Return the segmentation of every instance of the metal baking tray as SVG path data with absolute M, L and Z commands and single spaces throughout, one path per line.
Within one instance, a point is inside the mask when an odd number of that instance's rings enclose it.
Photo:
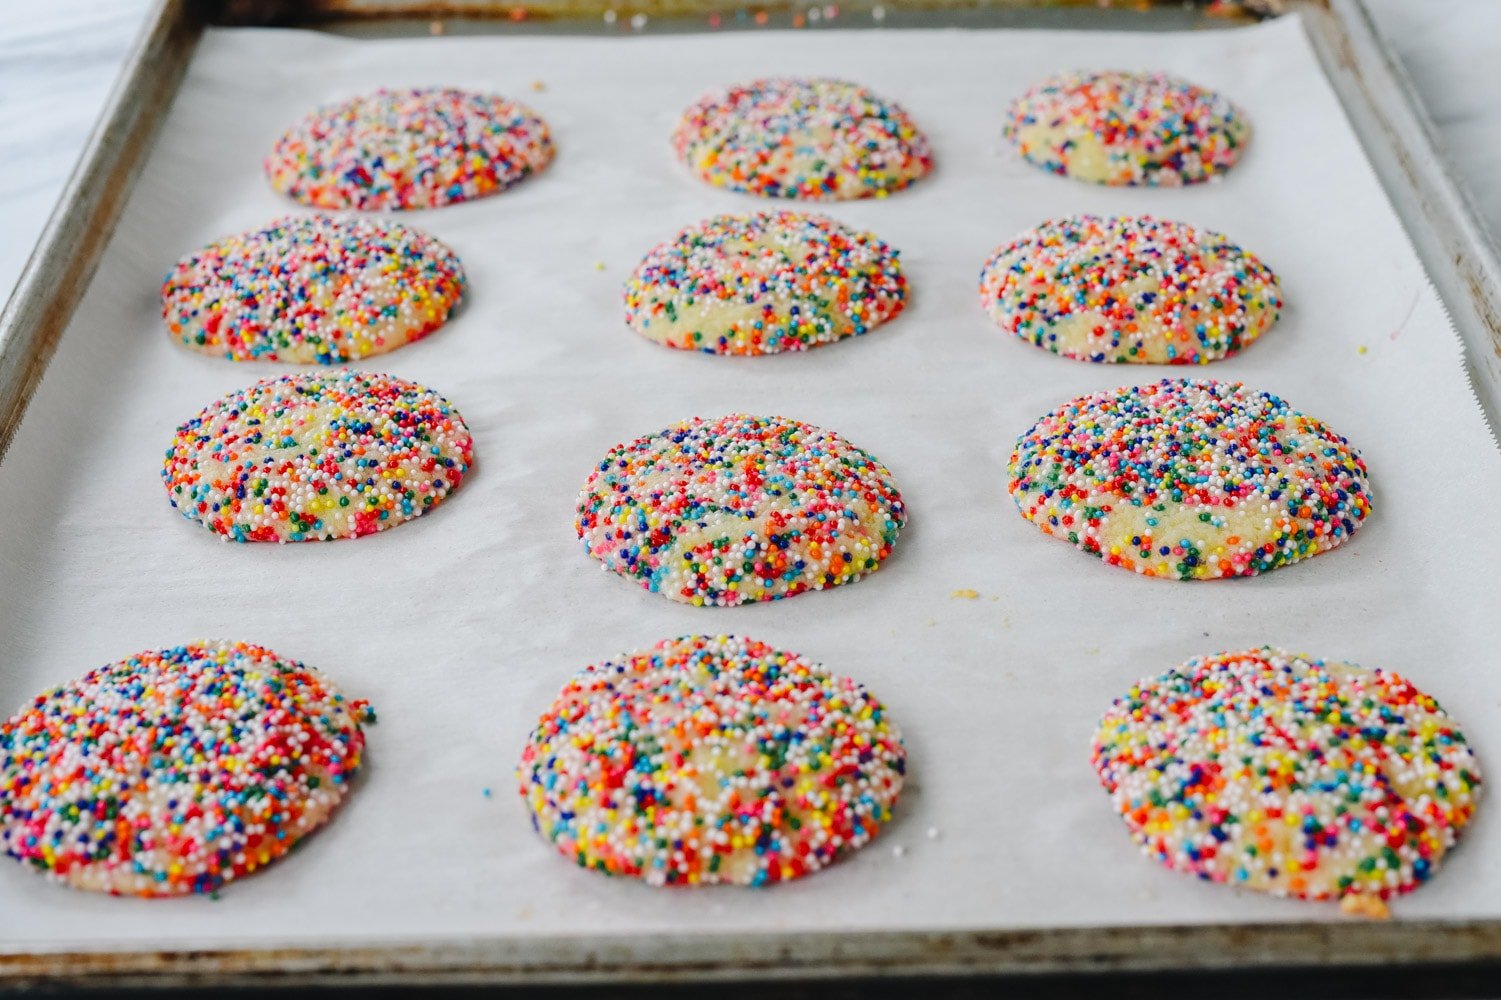
M 1491 962 L 1501 960 L 1501 921 L 1399 921 L 1031 929 L 931 933 L 883 932 L 655 937 L 586 937 L 474 940 L 343 948 L 110 951 L 32 954 L 0 952 L 0 986 L 349 983 L 474 983 L 721 980 L 889 975 L 922 976 L 1063 971 L 1263 969 L 1268 967 Z M 1360 0 L 1295 0 L 1285 6 L 1301 13 L 1320 60 L 1463 339 L 1472 384 L 1494 428 L 1501 409 L 1501 285 L 1496 250 L 1447 170 L 1421 106 Z M 204 27 L 220 16 L 213 7 L 188 0 L 162 0 L 141 38 L 32 257 L 0 317 L 0 459 L 98 262 Z M 328 30 L 372 35 L 434 31 L 472 32 L 611 33 L 642 11 L 635 7 L 607 19 L 592 9 L 564 17 L 517 16 L 510 4 L 315 3 L 337 17 Z M 1191 9 L 1155 8 L 1145 11 L 1002 7 L 953 9 L 888 5 L 882 14 L 890 26 L 1185 28 L 1228 23 Z M 705 13 L 636 17 L 630 31 L 702 31 Z M 723 15 L 722 29 L 789 26 L 800 14 L 797 9 Z M 846 17 L 833 26 L 847 28 L 871 21 L 866 18 Z M 485 8 L 498 17 L 473 17 Z

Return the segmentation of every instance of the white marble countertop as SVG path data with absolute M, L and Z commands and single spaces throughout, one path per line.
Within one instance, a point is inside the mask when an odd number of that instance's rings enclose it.
M 155 3 L 151 0 L 48 0 L 29 5 L 24 17 L 13 11 L 0 21 L 0 235 L 0 296 L 8 297 L 100 113 L 131 45 Z
M 1379 28 L 1406 69 L 1439 133 L 1439 141 L 1456 177 L 1494 237 L 1501 238 L 1501 84 L 1494 69 L 1501 60 L 1501 4 L 1495 0 L 1366 0 Z
M 134 38 L 154 4 L 152 0 L 51 0 L 30 6 L 25 17 L 0 18 L 0 234 L 0 288 L 8 296 L 96 120 Z M 1426 104 L 1458 180 L 1493 234 L 1501 235 L 1501 88 L 1494 80 L 1494 68 L 1501 60 L 1501 3 L 1496 0 L 1366 0 L 1380 29 L 1389 39 Z

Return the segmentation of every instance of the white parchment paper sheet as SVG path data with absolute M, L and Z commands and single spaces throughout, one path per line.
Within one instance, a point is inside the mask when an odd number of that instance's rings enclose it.
M 1330 919 L 1335 910 L 1204 885 L 1139 857 L 1087 762 L 1092 726 L 1114 695 L 1193 654 L 1271 643 L 1404 671 L 1455 711 L 1489 765 L 1501 759 L 1494 569 L 1501 561 L 1501 534 L 1486 505 L 1501 494 L 1501 461 L 1461 373 L 1458 342 L 1294 19 L 1252 29 L 1173 35 L 979 31 L 772 33 L 641 38 L 346 40 L 306 32 L 213 30 L 207 35 L 109 251 L 1 469 L 0 707 L 133 651 L 210 635 L 254 640 L 317 666 L 378 708 L 365 777 L 341 815 L 293 857 L 211 899 L 145 902 L 69 892 L 15 865 L 0 865 L 0 940 L 9 948 L 239 944 L 468 935 L 1055 925 Z M 449 242 L 463 256 L 473 292 L 454 322 L 425 341 L 365 365 L 431 384 L 460 407 L 477 439 L 477 471 L 434 516 L 358 542 L 280 546 L 224 544 L 168 507 L 157 471 L 174 426 L 223 393 L 286 368 L 201 358 L 172 344 L 158 321 L 158 282 L 180 253 L 295 209 L 267 188 L 259 162 L 281 129 L 319 102 L 378 87 L 433 83 L 483 88 L 526 99 L 552 124 L 560 154 L 549 171 L 498 197 L 403 218 Z M 1282 276 L 1288 308 L 1280 324 L 1242 356 L 1196 372 L 1276 391 L 1354 440 L 1371 465 L 1377 510 L 1348 546 L 1254 580 L 1185 584 L 1137 579 L 1044 536 L 1018 516 L 1003 484 L 1013 440 L 1045 411 L 1079 393 L 1168 375 L 1167 369 L 1075 364 L 1001 335 L 977 305 L 977 273 L 991 248 L 1046 218 L 1075 212 L 1154 213 L 1223 231 L 1263 256 Z M 511 773 L 534 719 L 572 671 L 603 656 L 696 631 L 743 633 L 802 652 L 870 685 L 906 731 L 912 772 L 894 824 L 865 852 L 813 878 L 769 891 L 660 891 L 576 869 L 533 834 Z M 891 199 L 821 208 L 898 246 L 913 289 L 907 313 L 869 336 L 796 356 L 729 360 L 661 349 L 623 326 L 619 287 L 643 252 L 684 225 L 715 212 L 769 207 L 697 182 L 673 162 L 667 140 L 679 109 L 712 85 L 784 72 L 847 75 L 903 103 L 932 139 L 939 165 L 929 178 Z M 686 416 L 741 410 L 788 415 L 841 431 L 895 471 L 912 517 L 885 569 L 856 586 L 734 610 L 681 607 L 598 570 L 573 537 L 575 491 L 606 448 Z M 1065 68 L 1164 68 L 1225 91 L 1246 108 L 1256 130 L 1246 158 L 1223 182 L 1184 190 L 1110 190 L 1052 177 L 1020 161 L 998 137 L 1004 104 L 1031 82 Z M 1428 888 L 1398 903 L 1399 916 L 1501 915 L 1501 854 L 1493 806 Z

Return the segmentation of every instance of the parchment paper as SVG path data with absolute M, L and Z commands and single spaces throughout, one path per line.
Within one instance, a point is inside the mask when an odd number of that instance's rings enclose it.
M 1457 339 L 1293 18 L 1259 28 L 1175 35 L 973 31 L 769 33 L 667 37 L 354 41 L 291 31 L 209 31 L 103 264 L 1 468 L 0 705 L 7 713 L 43 688 L 130 653 L 209 635 L 253 640 L 317 666 L 379 710 L 364 780 L 336 820 L 292 857 L 210 899 L 124 901 L 67 890 L 13 864 L 0 865 L 0 939 L 6 948 L 265 944 L 482 935 L 970 927 L 1336 919 L 1336 909 L 1205 885 L 1140 858 L 1088 765 L 1091 728 L 1114 695 L 1194 654 L 1270 643 L 1404 671 L 1454 711 L 1492 771 L 1501 751 L 1494 572 L 1501 536 L 1488 503 L 1501 494 L 1501 460 L 1463 377 Z M 174 426 L 225 392 L 286 368 L 202 358 L 171 343 L 157 317 L 159 280 L 182 252 L 295 209 L 265 184 L 259 162 L 281 129 L 319 102 L 377 87 L 434 83 L 484 88 L 525 99 L 551 122 L 560 153 L 549 171 L 496 198 L 403 217 L 449 242 L 463 258 L 473 290 L 454 322 L 425 341 L 365 364 L 429 384 L 457 404 L 477 438 L 477 471 L 433 516 L 355 543 L 227 545 L 170 509 L 157 474 Z M 1154 213 L 1229 233 L 1281 274 L 1288 308 L 1279 325 L 1241 357 L 1187 373 L 1245 380 L 1321 417 L 1361 447 L 1373 474 L 1376 513 L 1343 549 L 1254 580 L 1188 584 L 1145 580 L 1103 565 L 1022 521 L 1005 492 L 1005 463 L 1018 433 L 1076 393 L 1162 377 L 1166 369 L 1072 363 L 1000 334 L 977 305 L 977 274 L 991 248 L 1048 217 L 1077 212 Z M 533 834 L 511 773 L 533 721 L 572 671 L 603 656 L 694 631 L 743 633 L 799 651 L 870 685 L 906 732 L 912 772 L 894 822 L 869 849 L 817 876 L 768 891 L 662 891 L 576 869 Z M 734 360 L 663 350 L 623 326 L 620 284 L 647 248 L 707 214 L 768 205 L 698 183 L 673 162 L 667 140 L 678 111 L 711 85 L 784 72 L 848 75 L 903 103 L 931 138 L 939 164 L 929 179 L 887 200 L 819 208 L 898 246 L 913 289 L 908 312 L 871 335 L 797 356 Z M 736 610 L 681 607 L 603 572 L 583 554 L 570 526 L 575 494 L 608 447 L 689 415 L 741 410 L 785 414 L 837 430 L 887 463 L 901 483 L 912 518 L 884 569 L 854 586 Z M 1105 189 L 1052 177 L 1020 161 L 998 137 L 1004 104 L 1031 82 L 1064 68 L 1111 67 L 1171 70 L 1232 95 L 1255 123 L 1248 155 L 1223 182 L 1184 190 Z M 1489 806 L 1430 886 L 1397 904 L 1399 916 L 1501 915 L 1497 806 Z

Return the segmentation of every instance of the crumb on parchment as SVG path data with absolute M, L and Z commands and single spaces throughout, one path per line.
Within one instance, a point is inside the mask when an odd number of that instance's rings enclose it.
M 1390 919 L 1391 913 L 1386 901 L 1375 895 L 1359 893 L 1353 893 L 1343 897 L 1340 902 L 1340 908 L 1343 913 L 1349 916 L 1381 920 Z

